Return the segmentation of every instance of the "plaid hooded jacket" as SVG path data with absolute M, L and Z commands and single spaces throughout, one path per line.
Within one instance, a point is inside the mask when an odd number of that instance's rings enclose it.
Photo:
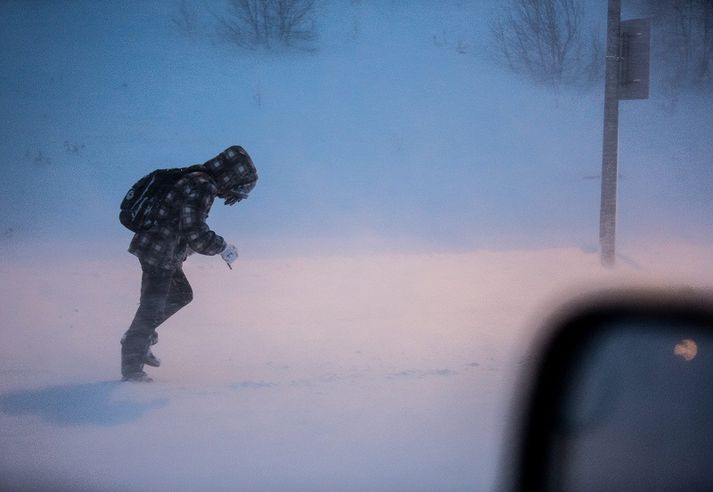
M 251 160 L 242 148 L 233 146 L 204 164 L 191 167 L 168 194 L 160 207 L 158 223 L 150 229 L 136 233 L 130 243 L 129 252 L 135 255 L 145 264 L 162 269 L 171 270 L 180 268 L 188 255 L 188 248 L 200 254 L 215 255 L 223 251 L 226 246 L 225 240 L 210 229 L 206 222 L 215 197 L 234 184 L 257 180 L 257 174 Z

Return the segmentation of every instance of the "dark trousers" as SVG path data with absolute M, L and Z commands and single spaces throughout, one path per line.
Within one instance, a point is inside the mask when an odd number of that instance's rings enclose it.
M 129 328 L 122 340 L 122 375 L 125 376 L 139 372 L 143 369 L 143 360 L 154 337 L 156 328 L 191 301 L 193 297 L 192 289 L 182 269 L 172 270 L 161 269 L 142 263 L 142 278 L 140 304 Z

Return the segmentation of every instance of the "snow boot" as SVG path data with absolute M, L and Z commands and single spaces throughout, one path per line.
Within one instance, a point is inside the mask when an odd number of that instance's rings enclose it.
M 144 364 L 153 367 L 160 367 L 161 362 L 160 359 L 153 354 L 150 347 L 149 347 L 145 356 L 143 360 Z
M 143 371 L 144 359 L 148 353 L 150 346 L 148 340 L 144 340 L 140 337 L 133 336 L 123 336 L 121 342 L 121 372 L 123 381 L 143 381 L 147 382 L 151 380 Z
M 122 381 L 131 382 L 152 382 L 153 380 L 148 374 L 142 371 L 127 374 L 122 377 Z

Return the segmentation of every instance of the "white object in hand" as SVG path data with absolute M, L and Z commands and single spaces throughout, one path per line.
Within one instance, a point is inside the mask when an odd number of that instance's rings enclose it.
M 228 244 L 225 249 L 221 252 L 221 256 L 225 262 L 229 265 L 235 261 L 238 257 L 238 251 L 235 245 Z

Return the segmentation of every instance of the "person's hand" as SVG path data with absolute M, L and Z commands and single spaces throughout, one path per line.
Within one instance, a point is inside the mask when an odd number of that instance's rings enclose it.
M 223 260 L 230 266 L 238 257 L 238 251 L 235 245 L 229 243 L 224 250 L 220 253 Z

